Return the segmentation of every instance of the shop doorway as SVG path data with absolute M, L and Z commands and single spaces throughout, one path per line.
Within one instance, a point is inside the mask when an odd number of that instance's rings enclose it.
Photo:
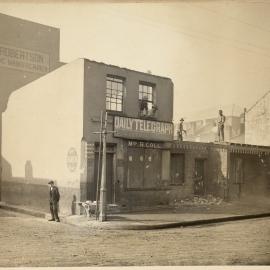
M 141 188 L 143 187 L 144 177 L 144 164 L 145 160 L 144 149 L 142 148 L 128 148 L 128 158 L 127 187 L 130 188 L 136 189 Z
M 203 159 L 195 159 L 195 164 L 194 181 L 194 195 L 201 196 L 205 195 L 205 160 Z
M 114 154 L 112 153 L 107 153 L 106 158 L 106 195 L 107 203 L 113 203 L 114 199 L 114 173 L 113 166 Z M 98 153 L 95 153 L 95 158 L 94 177 L 94 183 L 92 193 L 91 191 L 91 196 L 90 200 L 96 201 L 97 188 L 98 170 Z M 101 158 L 100 169 L 100 178 L 101 176 L 102 160 Z M 99 190 L 100 188 L 100 181 L 99 183 Z
M 183 184 L 184 182 L 184 154 L 171 154 L 171 183 L 175 185 Z
M 244 166 L 243 160 L 241 157 L 237 156 L 233 156 L 231 161 L 231 165 L 230 172 L 231 172 L 229 184 L 229 198 L 232 199 L 237 199 L 241 197 L 242 190 L 242 185 L 244 181 L 244 177 L 243 175 L 244 169 L 243 164 Z

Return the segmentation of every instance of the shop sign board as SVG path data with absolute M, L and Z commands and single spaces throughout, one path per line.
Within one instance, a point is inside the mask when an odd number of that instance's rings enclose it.
M 139 140 L 152 141 L 173 141 L 173 124 L 168 122 L 152 121 L 153 120 L 143 119 L 131 118 L 119 116 L 114 116 L 114 136 L 123 138 Z
M 164 144 L 162 143 L 156 142 L 140 141 L 135 141 L 129 140 L 128 143 L 128 147 L 143 148 L 158 149 L 162 149 L 164 148 Z

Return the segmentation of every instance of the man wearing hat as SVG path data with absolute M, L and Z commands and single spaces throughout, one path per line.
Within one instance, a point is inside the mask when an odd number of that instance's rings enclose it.
M 182 118 L 180 119 L 179 128 L 177 133 L 178 139 L 179 141 L 183 141 L 183 132 L 187 133 L 186 132 L 186 130 L 184 130 L 183 125 L 184 119 Z
M 50 188 L 50 194 L 49 192 L 50 198 L 50 210 L 52 218 L 48 221 L 53 221 L 60 222 L 60 220 L 58 214 L 58 208 L 60 197 L 59 191 L 57 187 L 57 186 L 54 185 L 54 181 L 49 181 L 48 184 Z
M 218 138 L 219 142 L 223 142 L 224 140 L 224 129 L 225 119 L 226 119 L 224 115 L 223 116 L 223 111 L 221 110 L 219 110 L 219 115 L 217 123 L 218 121 Z

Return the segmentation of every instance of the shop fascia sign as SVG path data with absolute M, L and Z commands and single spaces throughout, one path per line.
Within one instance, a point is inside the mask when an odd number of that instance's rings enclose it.
M 152 120 L 132 118 L 119 116 L 114 116 L 114 136 L 123 138 L 140 140 L 153 141 L 173 141 L 173 124 L 168 122 L 152 121 Z
M 129 140 L 128 143 L 128 147 L 143 148 L 158 149 L 162 149 L 164 148 L 164 144 L 162 143 L 157 142 L 141 141 L 137 141 Z

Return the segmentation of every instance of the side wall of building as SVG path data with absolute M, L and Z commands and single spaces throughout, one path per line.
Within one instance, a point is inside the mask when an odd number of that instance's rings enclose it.
M 5 110 L 8 98 L 11 92 L 36 79 L 60 66 L 59 59 L 60 35 L 60 30 L 56 28 L 25 20 L 2 14 L 0 14 L 0 34 L 1 38 L 0 45 L 0 81 L 3 82 L 0 87 L 1 96 L 0 101 L 0 111 L 3 112 Z
M 252 144 L 270 146 L 270 135 L 269 137 L 270 131 L 270 92 L 268 92 L 265 96 L 256 103 L 251 109 L 247 111 L 245 119 L 245 143 L 248 144 Z
M 47 184 L 49 180 L 54 180 L 58 186 L 61 194 L 60 207 L 60 213 L 71 213 L 73 201 L 80 200 L 80 180 L 82 171 L 80 167 L 81 155 L 81 140 L 83 136 L 83 91 L 84 67 L 83 60 L 77 60 L 64 66 L 14 92 L 11 96 L 8 104 L 8 108 L 3 115 L 2 160 L 3 164 L 2 177 L 2 200 L 8 203 L 26 205 L 48 211 L 48 189 Z
M 2 114 L 6 109 L 7 104 L 10 94 L 17 89 L 35 80 L 62 65 L 59 61 L 60 33 L 59 29 L 49 26 L 33 22 L 10 16 L 4 14 L 0 14 L 0 83 L 0 142 L 1 140 L 2 119 Z M 1 174 L 0 176 L 0 190 L 1 188 Z M 0 144 L 0 154 L 1 152 L 1 143 Z M 0 171 L 1 169 L 1 161 L 0 163 Z

